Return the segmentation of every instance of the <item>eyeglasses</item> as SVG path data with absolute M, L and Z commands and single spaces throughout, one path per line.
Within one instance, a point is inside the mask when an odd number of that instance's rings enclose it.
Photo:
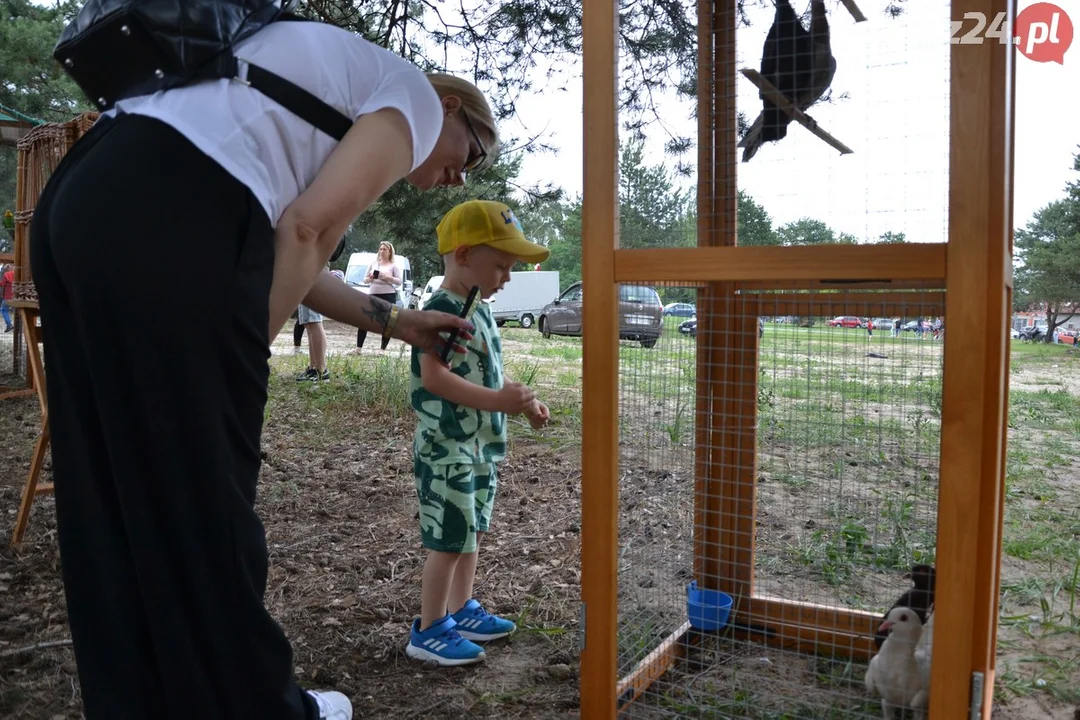
M 487 153 L 485 148 L 476 131 L 474 126 L 467 113 L 462 109 L 461 113 L 470 132 L 477 145 L 478 151 L 474 153 L 470 147 L 470 153 L 462 169 L 462 174 L 476 170 L 483 164 L 487 157 Z

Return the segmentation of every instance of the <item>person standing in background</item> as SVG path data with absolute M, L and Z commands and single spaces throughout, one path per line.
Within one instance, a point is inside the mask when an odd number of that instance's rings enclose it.
M 327 381 L 331 378 L 327 366 L 328 342 L 323 323 L 322 315 L 301 304 L 298 308 L 297 317 L 297 323 L 301 330 L 308 328 L 309 354 L 309 366 L 305 371 L 296 377 L 297 381 Z M 330 274 L 344 282 L 344 274 L 339 270 L 331 270 Z
M 5 333 L 12 332 L 13 328 L 10 311 L 8 303 L 12 298 L 13 294 L 14 275 L 12 267 L 8 265 L 0 265 L 0 312 L 5 324 Z
M 376 258 L 369 267 L 365 279 L 365 284 L 369 285 L 369 296 L 384 300 L 392 305 L 396 304 L 397 296 L 397 288 L 403 284 L 401 269 L 394 263 L 394 246 L 389 242 L 385 241 L 380 243 Z M 367 331 L 359 327 L 357 334 L 356 348 L 350 354 L 359 354 L 366 339 Z M 381 342 L 381 350 L 386 350 L 390 339 L 384 336 Z

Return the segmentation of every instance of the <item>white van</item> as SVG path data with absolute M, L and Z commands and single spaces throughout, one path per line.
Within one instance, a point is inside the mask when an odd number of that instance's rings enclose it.
M 424 305 L 431 296 L 442 284 L 444 278 L 443 274 L 431 277 L 425 285 L 416 302 L 416 309 L 422 309 Z
M 369 266 L 376 260 L 377 253 L 371 252 L 358 252 L 350 255 L 345 274 L 346 283 L 358 288 L 366 294 L 369 290 L 370 285 L 364 282 Z M 401 271 L 403 283 L 399 290 L 398 304 L 404 306 L 413 291 L 413 277 L 410 259 L 395 252 L 394 263 Z
M 490 299 L 492 315 L 499 326 L 508 321 L 517 322 L 523 329 L 531 328 L 545 306 L 559 296 L 560 286 L 560 276 L 558 271 L 522 271 L 510 273 L 511 279 L 505 286 Z
M 559 295 L 560 276 L 558 271 L 523 271 L 511 273 L 511 279 L 502 289 L 486 301 L 490 306 L 493 317 L 500 327 L 507 321 L 517 322 L 524 329 L 532 327 L 541 310 Z M 430 297 L 442 284 L 444 275 L 431 277 L 418 298 L 417 308 L 421 309 Z

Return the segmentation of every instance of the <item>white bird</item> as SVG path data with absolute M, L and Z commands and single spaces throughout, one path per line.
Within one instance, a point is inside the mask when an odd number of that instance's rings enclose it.
M 916 647 L 922 635 L 922 624 L 917 614 L 910 607 L 894 607 L 888 614 L 878 631 L 892 630 L 880 650 L 871 660 L 865 676 L 865 684 L 869 694 L 881 696 L 884 720 L 893 720 L 901 715 L 904 708 L 913 709 L 915 718 L 923 718 L 928 697 L 927 688 L 915 654 Z
M 925 697 L 923 699 L 924 704 L 928 703 L 929 695 L 932 655 L 933 635 L 934 615 L 931 609 L 914 652 L 917 665 L 918 665 L 923 685 Z

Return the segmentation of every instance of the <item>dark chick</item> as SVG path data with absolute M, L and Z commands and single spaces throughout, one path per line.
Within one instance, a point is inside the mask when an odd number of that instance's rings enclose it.
M 829 27 L 823 0 L 812 0 L 810 31 L 804 29 L 788 0 L 778 0 L 773 24 L 764 43 L 760 74 L 800 110 L 805 110 L 819 100 L 831 83 L 836 69 L 836 63 L 831 51 Z M 744 148 L 742 162 L 748 162 L 764 143 L 776 141 L 784 138 L 792 118 L 761 93 L 763 109 L 738 146 Z
M 933 606 L 935 587 L 935 570 L 932 566 L 921 564 L 912 566 L 911 577 L 914 586 L 905 592 L 895 601 L 890 609 L 898 607 L 909 607 L 917 613 L 921 621 L 925 624 L 928 611 Z M 888 635 L 888 629 L 883 631 L 879 629 L 875 636 L 875 645 L 879 650 Z M 883 622 L 887 619 L 888 611 L 883 617 Z

